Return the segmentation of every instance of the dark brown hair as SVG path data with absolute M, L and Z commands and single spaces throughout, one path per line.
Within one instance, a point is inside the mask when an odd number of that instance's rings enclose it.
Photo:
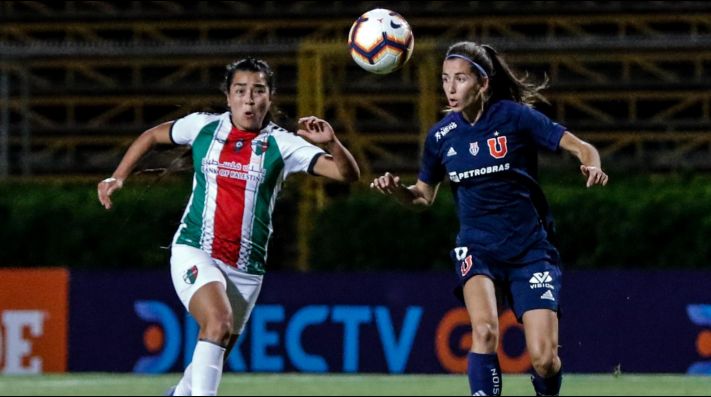
M 235 74 L 239 71 L 245 71 L 258 73 L 260 72 L 264 74 L 266 78 L 266 82 L 272 96 L 276 90 L 274 79 L 274 74 L 270 66 L 264 60 L 249 57 L 231 63 L 226 66 L 225 76 L 221 88 L 224 93 L 228 94 Z
M 494 48 L 488 45 L 480 45 L 474 42 L 464 41 L 453 44 L 447 51 L 445 59 L 454 56 L 460 56 L 469 59 L 479 65 L 486 73 L 489 79 L 490 101 L 509 100 L 528 105 L 532 105 L 539 101 L 548 103 L 547 99 L 539 92 L 547 87 L 548 81 L 547 77 L 541 85 L 531 82 L 527 73 L 522 77 L 518 77 Z M 480 70 L 472 64 L 472 72 L 483 78 Z

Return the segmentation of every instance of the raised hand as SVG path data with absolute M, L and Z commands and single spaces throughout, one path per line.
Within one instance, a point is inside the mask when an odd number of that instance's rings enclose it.
M 298 122 L 299 128 L 296 134 L 314 144 L 328 144 L 336 140 L 335 133 L 331 125 L 326 121 L 313 116 L 300 118 Z

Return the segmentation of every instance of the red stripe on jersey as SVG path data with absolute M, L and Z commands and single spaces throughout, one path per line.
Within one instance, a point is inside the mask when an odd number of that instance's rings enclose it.
M 217 179 L 217 194 L 214 224 L 214 240 L 212 248 L 212 257 L 234 266 L 238 259 L 241 245 L 242 229 L 245 207 L 245 194 L 247 183 L 246 177 L 249 173 L 249 166 L 252 153 L 252 141 L 258 134 L 238 130 L 234 126 L 229 135 L 220 155 Z

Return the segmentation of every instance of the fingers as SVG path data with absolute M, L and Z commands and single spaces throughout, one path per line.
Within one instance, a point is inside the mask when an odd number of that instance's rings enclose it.
M 599 185 L 606 186 L 608 182 L 609 178 L 602 170 L 596 167 L 591 167 L 582 165 L 581 170 L 582 174 L 587 178 L 586 187 L 589 188 L 595 185 Z
M 102 205 L 108 210 L 112 208 L 112 201 L 110 197 L 115 191 L 121 189 L 123 185 L 122 181 L 115 178 L 107 178 L 99 183 L 97 189 L 99 200 Z
M 104 206 L 104 208 L 108 210 L 112 208 L 112 203 L 110 198 L 110 194 L 104 183 L 103 182 L 99 185 L 98 190 L 98 194 L 100 203 Z
M 325 123 L 327 122 L 314 116 L 310 116 L 308 117 L 304 117 L 299 119 L 298 124 L 303 125 L 308 132 L 323 132 Z
M 298 120 L 298 124 L 306 124 L 307 122 L 311 122 L 317 119 L 315 116 L 309 116 L 307 117 L 303 117 Z
M 386 174 L 376 179 L 371 183 L 370 187 L 377 190 L 381 193 L 385 195 L 393 195 L 400 186 L 400 178 L 396 177 L 389 173 Z

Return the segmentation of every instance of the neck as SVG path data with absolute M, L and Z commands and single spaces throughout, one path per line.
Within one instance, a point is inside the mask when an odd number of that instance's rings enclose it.
M 263 129 L 269 124 L 267 123 L 262 123 L 262 127 L 261 128 L 253 129 L 243 128 L 238 125 L 233 118 L 231 121 L 232 127 L 240 131 L 256 134 L 260 134 Z
M 476 124 L 483 114 L 484 113 L 485 105 L 488 100 L 488 95 L 482 92 L 484 90 L 479 90 L 476 95 L 476 96 L 470 105 L 464 108 L 462 112 L 465 119 L 472 125 Z
M 485 101 L 476 101 L 471 105 L 463 110 L 462 113 L 464 119 L 472 125 L 476 124 L 484 113 L 484 109 Z

